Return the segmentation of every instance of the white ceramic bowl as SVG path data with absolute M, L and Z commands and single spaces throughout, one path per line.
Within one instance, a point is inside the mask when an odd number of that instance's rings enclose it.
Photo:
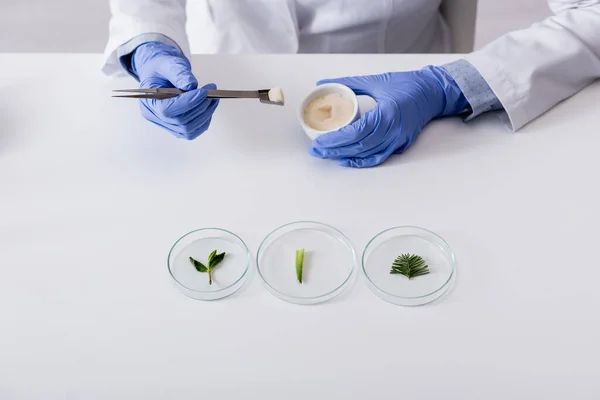
M 328 83 L 315 87 L 303 101 L 298 112 L 298 118 L 301 125 L 307 135 L 312 139 L 314 139 L 323 134 L 333 131 L 333 130 L 326 131 L 316 130 L 310 127 L 304 120 L 304 111 L 310 102 L 311 102 L 317 98 L 334 93 L 340 93 L 345 97 L 352 101 L 354 108 L 352 118 L 338 128 L 336 130 L 355 121 L 360 117 L 360 113 L 358 99 L 354 92 L 347 86 L 335 83 Z

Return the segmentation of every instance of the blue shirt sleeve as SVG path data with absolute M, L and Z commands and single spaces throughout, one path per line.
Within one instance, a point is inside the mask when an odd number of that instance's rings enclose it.
M 504 109 L 502 105 L 485 80 L 474 66 L 464 59 L 461 59 L 441 66 L 450 74 L 463 93 L 471 108 L 471 113 L 465 119 L 466 122 L 488 111 Z

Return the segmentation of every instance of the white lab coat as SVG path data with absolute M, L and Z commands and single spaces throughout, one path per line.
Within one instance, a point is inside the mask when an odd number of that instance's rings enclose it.
M 447 52 L 450 48 L 448 31 L 439 13 L 441 0 L 197 0 L 111 0 L 112 19 L 110 28 L 111 36 L 107 47 L 108 67 L 119 68 L 114 51 L 124 43 L 142 33 L 160 32 L 171 38 L 184 52 L 201 53 L 356 53 Z M 460 4 L 466 0 L 450 0 L 451 4 Z
M 208 53 L 217 52 L 235 53 L 244 52 L 357 52 L 362 53 L 385 52 L 444 52 L 450 49 L 447 28 L 439 12 L 441 0 L 195 0 L 189 2 L 190 22 L 188 27 L 194 52 Z M 483 48 L 465 57 L 482 75 L 503 105 L 513 129 L 517 129 L 600 77 L 600 0 L 548 0 L 555 15 L 529 28 L 504 35 Z M 118 47 L 145 33 L 162 33 L 178 44 L 186 53 L 190 53 L 186 24 L 186 0 L 111 0 L 112 17 L 104 71 L 110 74 L 119 69 L 116 53 Z M 449 4 L 459 0 L 445 0 Z

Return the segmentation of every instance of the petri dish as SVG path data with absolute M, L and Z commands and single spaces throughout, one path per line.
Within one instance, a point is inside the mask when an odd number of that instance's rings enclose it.
M 356 258 L 354 248 L 346 237 L 338 230 L 326 224 L 310 221 L 300 221 L 286 224 L 269 233 L 262 242 L 259 247 L 256 258 L 258 272 L 266 288 L 274 295 L 280 299 L 291 303 L 302 304 L 315 304 L 329 300 L 340 294 L 349 282 L 355 268 Z M 296 249 L 305 249 L 302 278 L 303 282 L 299 283 L 296 276 L 295 261 Z
M 382 231 L 371 239 L 364 249 L 362 257 L 362 268 L 367 279 L 367 283 L 372 292 L 382 299 L 394 304 L 406 306 L 418 306 L 434 301 L 444 294 L 452 284 L 455 276 L 456 264 L 455 255 L 445 240 L 433 232 L 422 228 L 411 226 L 399 226 Z M 410 280 L 402 274 L 390 274 L 391 265 L 397 256 L 406 253 L 415 254 L 422 257 L 429 267 L 429 274 L 416 277 Z
M 169 252 L 167 264 L 170 275 L 179 291 L 190 298 L 207 301 L 220 299 L 231 295 L 241 288 L 245 282 L 250 264 L 250 254 L 246 245 L 240 237 L 229 231 L 217 228 L 204 228 L 189 232 L 176 241 Z M 209 284 L 208 274 L 197 271 L 190 261 L 189 256 L 206 265 L 208 256 L 214 250 L 226 253 L 225 257 L 212 273 L 212 284 Z

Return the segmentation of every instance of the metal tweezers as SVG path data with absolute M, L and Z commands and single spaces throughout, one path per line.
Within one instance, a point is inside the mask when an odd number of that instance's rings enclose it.
M 113 95 L 112 97 L 147 99 L 160 99 L 158 100 L 173 98 L 185 92 L 185 91 L 175 88 L 156 88 L 152 89 L 114 89 L 113 92 L 122 93 L 136 93 L 138 94 L 118 95 Z M 244 90 L 208 90 L 207 98 L 217 98 L 221 99 L 232 98 L 258 98 L 262 103 L 276 105 L 284 105 L 284 102 L 274 102 L 269 100 L 269 89 L 263 89 L 261 90 L 250 91 Z

